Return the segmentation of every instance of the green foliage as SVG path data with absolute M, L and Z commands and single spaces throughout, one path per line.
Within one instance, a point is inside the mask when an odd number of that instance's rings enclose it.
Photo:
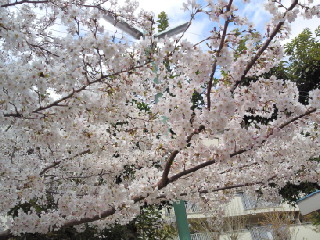
M 296 201 L 302 197 L 300 196 L 305 196 L 319 189 L 320 189 L 320 187 L 317 183 L 307 182 L 302 182 L 298 184 L 295 184 L 288 182 L 284 187 L 279 190 L 280 195 L 284 198 L 284 200 L 294 206 L 296 205 Z
M 165 227 L 162 227 L 161 220 L 162 216 L 161 209 L 154 205 L 151 205 L 146 207 L 141 210 L 141 215 L 138 216 L 135 221 L 138 231 L 138 239 L 158 240 L 162 240 L 169 239 L 173 236 L 177 234 L 175 228 L 166 224 Z
M 125 165 L 123 169 L 123 172 L 118 176 L 116 176 L 115 183 L 118 184 L 122 183 L 125 179 L 126 180 L 134 179 L 135 177 L 136 168 L 135 165 Z
M 310 159 L 312 161 L 316 161 L 320 162 L 320 156 L 318 157 L 317 157 Z
M 200 95 L 202 94 L 196 91 L 194 91 L 194 92 L 191 99 L 192 105 L 191 109 L 193 110 L 198 109 L 200 109 L 203 105 L 204 107 L 204 100 L 202 95 Z
M 158 27 L 158 32 L 161 32 L 165 30 L 169 27 L 169 24 L 168 20 L 169 20 L 167 15 L 163 10 L 158 16 L 158 21 L 157 19 Z
M 285 52 L 289 61 L 282 61 L 276 66 L 272 68 L 269 72 L 264 74 L 260 77 L 269 78 L 273 75 L 280 79 L 287 79 L 296 82 L 299 93 L 299 103 L 308 104 L 309 92 L 320 87 L 320 43 L 317 39 L 320 35 L 320 25 L 315 32 L 315 37 L 309 29 L 303 30 L 298 36 L 285 46 Z M 252 111 L 252 115 L 245 115 L 243 119 L 242 126 L 246 128 L 251 125 L 264 124 L 268 124 L 277 118 L 277 109 L 274 105 L 274 110 L 270 118 L 266 118 L 256 115 Z M 257 76 L 253 77 L 248 77 L 240 84 L 247 86 L 252 82 L 258 81 L 259 77 Z M 243 39 L 236 52 L 240 54 L 246 50 L 245 43 L 248 39 Z
M 320 189 L 320 185 L 318 183 L 312 182 L 302 182 L 298 184 L 295 184 L 288 182 L 284 187 L 279 190 L 280 195 L 282 196 L 285 201 L 294 206 L 296 205 L 297 200 L 304 196 L 308 196 L 307 195 L 316 191 Z M 317 157 L 309 159 L 309 161 L 316 161 L 320 162 L 320 156 Z
M 254 38 L 258 38 L 260 35 L 260 33 L 254 29 L 252 29 L 247 32 L 250 34 L 243 36 L 243 37 L 235 48 L 234 51 L 235 49 L 234 56 L 236 60 L 239 56 L 247 51 L 246 42 L 251 39 Z M 239 31 L 241 30 L 237 28 L 231 31 L 235 36 L 239 36 L 245 31 Z M 259 44 L 255 44 L 256 49 L 258 49 L 260 47 L 261 43 L 257 43 Z M 230 42 L 228 45 L 230 46 Z
M 107 226 L 103 231 L 99 232 L 94 228 L 87 225 L 85 225 L 82 232 L 78 232 L 75 228 L 71 227 L 65 228 L 60 230 L 56 232 L 51 232 L 47 234 L 26 234 L 20 237 L 16 237 L 12 239 L 19 240 L 71 240 L 134 240 L 163 240 L 170 239 L 178 234 L 177 233 L 175 226 L 163 224 L 161 221 L 162 214 L 161 213 L 161 206 L 150 205 L 141 208 L 141 211 L 140 215 L 126 225 L 115 224 L 114 226 Z
M 277 117 L 278 110 L 276 106 L 277 105 L 273 105 L 273 111 L 270 117 L 269 118 L 260 116 L 260 115 L 244 115 L 243 120 L 241 123 L 242 128 L 246 128 L 247 129 L 250 125 L 254 125 L 257 129 L 259 128 L 258 123 L 260 124 L 267 125 L 274 120 L 278 118 Z M 251 109 L 248 110 L 253 114 L 255 113 L 255 111 Z
M 141 111 L 150 112 L 150 107 L 148 106 L 149 105 L 143 102 L 139 102 L 136 100 L 132 100 L 132 102 L 136 104 L 138 109 Z
M 289 74 L 288 74 L 286 65 L 289 64 L 285 61 L 280 61 L 280 63 L 272 68 L 271 68 L 269 72 L 265 73 L 260 76 L 254 76 L 246 77 L 241 84 L 241 85 L 245 86 L 249 86 L 251 82 L 255 82 L 259 80 L 260 77 L 267 79 L 271 77 L 271 76 L 275 76 L 279 79 L 282 79 L 291 80 Z
M 312 216 L 312 221 L 314 225 L 320 225 L 320 211 L 318 210 L 319 211 L 314 212 Z
M 13 217 L 17 217 L 19 209 L 20 209 L 24 212 L 27 213 L 33 209 L 38 213 L 40 213 L 42 211 L 46 210 L 46 207 L 38 205 L 36 202 L 38 202 L 34 199 L 33 199 L 28 202 L 18 204 L 14 207 L 12 208 L 8 211 L 8 215 L 12 216 Z
M 43 211 L 45 211 L 49 209 L 54 209 L 58 206 L 57 205 L 54 201 L 53 195 L 48 193 L 46 197 L 46 203 L 41 205 L 37 203 L 39 199 L 35 198 L 30 200 L 30 201 L 22 203 L 21 202 L 12 208 L 8 211 L 8 215 L 13 217 L 14 218 L 18 216 L 19 210 L 21 210 L 26 213 L 30 212 L 32 210 L 39 214 Z
M 316 89 L 320 87 L 320 41 L 316 38 L 320 36 L 320 25 L 315 32 L 315 37 L 313 34 L 308 28 L 303 30 L 298 36 L 285 46 L 285 52 L 289 57 L 289 64 L 287 68 L 289 79 L 296 82 L 299 90 L 299 101 L 304 104 L 308 104 L 309 91 Z

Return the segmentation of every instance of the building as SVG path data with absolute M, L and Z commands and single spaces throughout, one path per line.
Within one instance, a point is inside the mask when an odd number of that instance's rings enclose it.
M 250 196 L 243 193 L 238 193 L 225 208 L 226 216 L 222 227 L 218 228 L 209 224 L 210 220 L 210 213 L 204 215 L 202 210 L 196 204 L 186 203 L 187 214 L 192 240 L 207 240 L 211 239 L 218 240 L 316 240 L 320 239 L 320 228 L 312 225 L 310 222 L 305 221 L 298 208 L 292 206 L 287 204 L 282 204 L 279 202 L 267 202 L 262 200 L 257 196 Z M 165 209 L 164 215 L 172 221 L 176 221 L 173 209 Z

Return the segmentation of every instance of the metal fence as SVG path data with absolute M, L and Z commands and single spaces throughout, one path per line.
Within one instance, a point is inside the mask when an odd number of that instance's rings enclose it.
M 243 205 L 245 210 L 247 210 L 259 208 L 266 208 L 279 207 L 280 205 L 280 201 L 278 202 L 273 202 L 265 201 L 259 197 L 259 195 L 254 196 L 245 194 L 242 194 L 241 196 Z
M 197 233 L 191 234 L 191 240 L 212 240 L 217 239 L 217 237 L 216 233 L 205 232 L 203 233 Z M 179 236 L 178 236 L 173 240 L 180 240 Z
M 271 234 L 270 229 L 263 227 L 253 227 L 249 229 L 250 233 L 252 237 L 252 239 L 257 240 L 269 240 L 273 239 Z
M 189 202 L 187 202 L 185 203 L 186 209 L 187 214 L 194 213 L 203 213 L 204 211 L 196 204 Z M 169 207 L 164 210 L 164 212 L 165 216 L 170 218 L 175 217 L 175 213 L 174 212 L 173 207 Z

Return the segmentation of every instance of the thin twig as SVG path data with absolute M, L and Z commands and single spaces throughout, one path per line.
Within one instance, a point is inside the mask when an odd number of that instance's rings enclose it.
M 71 157 L 63 159 L 63 160 L 56 161 L 52 164 L 46 167 L 40 172 L 40 176 L 41 176 L 48 171 L 48 170 L 57 166 L 62 162 L 66 160 L 73 159 L 79 156 L 83 156 L 82 155 L 91 153 L 90 149 L 88 149 L 75 155 Z
M 37 4 L 45 3 L 49 3 L 50 2 L 45 0 L 43 1 L 37 1 L 27 0 L 24 0 L 20 1 L 14 1 L 16 2 L 1 5 L 1 7 L 8 7 L 17 5 L 26 3 Z

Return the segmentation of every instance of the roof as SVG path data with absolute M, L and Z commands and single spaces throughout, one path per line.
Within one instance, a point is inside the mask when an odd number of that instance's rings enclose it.
M 320 193 L 320 190 L 318 190 L 314 192 L 310 194 L 309 194 L 306 196 L 302 198 L 297 200 L 297 202 L 301 202 L 301 201 L 305 200 L 305 199 L 317 194 L 318 193 Z

